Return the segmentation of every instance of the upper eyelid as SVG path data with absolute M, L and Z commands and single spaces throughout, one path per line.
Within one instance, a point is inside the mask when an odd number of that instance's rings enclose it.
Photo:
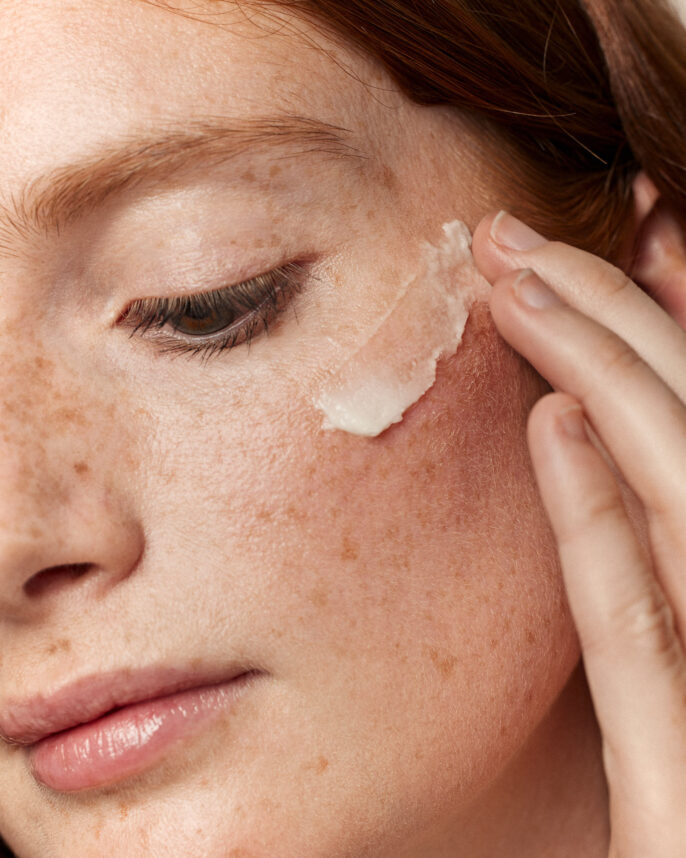
M 260 308 L 268 304 L 268 310 L 278 316 L 285 307 L 278 307 L 278 302 L 284 297 L 288 306 L 295 294 L 300 291 L 305 274 L 316 280 L 320 279 L 310 271 L 306 261 L 290 261 L 251 278 L 217 289 L 171 297 L 139 299 L 130 303 L 122 312 L 117 324 L 132 328 L 130 335 L 132 337 L 143 328 L 143 336 L 151 329 L 155 329 L 154 339 L 163 345 L 162 352 L 176 356 L 183 353 L 191 357 L 198 356 L 204 361 L 216 354 L 253 339 L 255 330 L 262 322 L 267 330 L 267 320 L 260 316 Z M 194 336 L 180 332 L 165 335 L 164 330 L 170 318 L 191 300 L 197 300 L 201 305 L 210 303 L 215 297 L 221 310 L 221 301 L 240 289 L 249 290 L 259 288 L 259 281 L 270 277 L 282 277 L 282 285 L 261 284 L 263 289 L 272 289 L 263 300 L 250 306 L 250 300 L 246 297 L 244 307 L 245 312 L 225 328 L 210 334 Z M 126 325 L 126 319 L 137 306 L 139 310 L 139 318 Z M 177 306 L 176 311 L 169 305 L 175 302 Z M 166 312 L 161 320 L 161 308 Z M 238 342 L 242 334 L 246 338 Z
M 303 257 L 302 259 L 292 260 L 282 263 L 251 277 L 229 284 L 196 292 L 189 291 L 178 295 L 145 296 L 131 300 L 117 316 L 117 321 L 122 318 L 129 308 L 135 305 L 151 305 L 177 301 L 182 302 L 186 300 L 199 299 L 211 300 L 212 296 L 228 294 L 233 290 L 255 284 L 260 278 L 282 272 L 286 274 L 290 272 L 294 276 L 302 276 L 306 273 L 309 279 L 317 281 L 321 279 L 309 269 L 314 258 Z
M 185 303 L 194 301 L 210 303 L 213 298 L 224 297 L 241 288 L 247 288 L 251 286 L 255 286 L 260 278 L 283 272 L 285 274 L 292 267 L 294 274 L 296 269 L 304 271 L 304 266 L 298 263 L 285 263 L 253 277 L 213 289 L 208 289 L 198 292 L 189 292 L 181 295 L 163 296 L 154 296 L 139 298 L 129 302 L 125 308 L 118 315 L 116 324 L 119 324 L 130 311 L 132 307 L 147 308 L 154 307 L 158 308 L 162 307 L 169 308 L 176 304 L 176 309 L 183 307 Z

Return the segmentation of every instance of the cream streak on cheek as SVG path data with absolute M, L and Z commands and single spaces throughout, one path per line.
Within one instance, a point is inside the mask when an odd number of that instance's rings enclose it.
M 418 272 L 401 287 L 395 300 L 366 341 L 326 380 L 314 405 L 325 414 L 322 429 L 337 429 L 361 436 L 374 437 L 401 420 L 405 411 L 431 388 L 435 381 L 437 360 L 455 353 L 462 339 L 470 309 L 478 301 L 487 301 L 491 286 L 476 268 L 471 251 L 471 233 L 463 222 L 456 220 L 442 225 L 444 236 L 438 246 L 425 242 Z

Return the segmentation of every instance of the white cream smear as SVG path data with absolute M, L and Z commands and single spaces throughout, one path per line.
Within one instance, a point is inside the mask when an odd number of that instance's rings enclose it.
M 395 300 L 366 341 L 326 381 L 314 405 L 326 415 L 321 428 L 342 430 L 357 435 L 374 437 L 401 420 L 405 411 L 435 384 L 437 360 L 455 353 L 461 341 L 471 307 L 478 301 L 487 301 L 491 286 L 476 268 L 471 251 L 471 233 L 463 222 L 455 220 L 442 226 L 444 237 L 437 246 L 424 240 L 419 271 L 401 287 Z

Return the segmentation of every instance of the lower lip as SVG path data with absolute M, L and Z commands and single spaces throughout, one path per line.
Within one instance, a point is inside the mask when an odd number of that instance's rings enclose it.
M 170 747 L 228 711 L 258 675 L 252 672 L 243 674 L 227 683 L 188 690 L 168 696 L 131 705 L 88 723 L 48 737 L 35 744 L 30 751 L 30 761 L 34 777 L 47 787 L 62 792 L 99 788 L 139 773 L 151 767 L 167 753 Z

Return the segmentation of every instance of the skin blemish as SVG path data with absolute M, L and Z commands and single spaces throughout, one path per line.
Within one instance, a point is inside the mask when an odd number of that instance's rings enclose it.
M 476 268 L 471 251 L 471 235 L 465 224 L 457 220 L 443 225 L 444 239 L 436 246 L 424 241 L 419 270 L 400 288 L 396 299 L 366 341 L 326 380 L 314 405 L 325 414 L 322 429 L 338 429 L 361 436 L 374 437 L 401 420 L 405 412 L 435 384 L 437 360 L 454 354 L 462 339 L 470 309 L 477 301 L 487 302 L 491 287 Z
M 72 645 L 70 639 L 61 639 L 50 644 L 45 650 L 45 654 L 52 655 L 60 651 L 66 652 L 70 651 Z
M 344 534 L 342 539 L 340 555 L 342 561 L 356 561 L 359 557 L 360 551 L 359 544 L 352 539 L 348 534 Z
M 328 603 L 329 599 L 327 589 L 322 585 L 318 585 L 310 592 L 309 599 L 312 604 L 318 607 L 325 607 Z
M 396 185 L 396 178 L 394 173 L 392 169 L 385 163 L 382 168 L 382 183 L 385 188 L 390 191 L 394 190 Z
M 329 762 L 327 758 L 320 754 L 315 760 L 304 763 L 303 768 L 304 771 L 313 771 L 315 774 L 320 775 L 328 768 Z
M 457 658 L 444 652 L 439 652 L 435 647 L 429 647 L 429 656 L 434 665 L 443 677 L 447 678 L 451 676 L 457 663 Z

